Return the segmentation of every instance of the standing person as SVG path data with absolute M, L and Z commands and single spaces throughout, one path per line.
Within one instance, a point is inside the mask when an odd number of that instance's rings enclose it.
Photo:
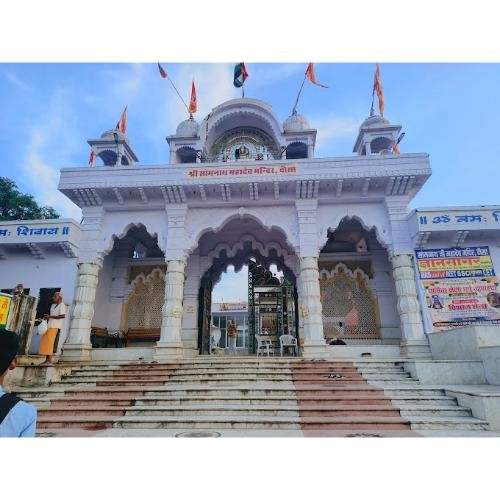
M 37 415 L 36 408 L 22 400 L 13 394 L 4 392 L 2 386 L 5 376 L 9 370 L 13 370 L 16 366 L 16 357 L 19 347 L 19 339 L 16 333 L 2 329 L 0 332 L 0 437 L 34 437 L 36 429 L 36 419 Z
M 228 350 L 229 354 L 237 355 L 236 354 L 236 347 L 237 333 L 237 329 L 232 320 L 228 320 L 227 327 L 228 346 Z
M 58 347 L 55 344 L 59 334 L 64 325 L 64 320 L 66 313 L 66 307 L 63 301 L 63 296 L 61 292 L 56 292 L 53 297 L 53 303 L 51 306 L 49 315 L 44 315 L 43 319 L 48 320 L 48 328 L 40 341 L 39 354 L 45 355 L 46 358 L 42 365 L 48 365 L 52 364 L 52 356 Z

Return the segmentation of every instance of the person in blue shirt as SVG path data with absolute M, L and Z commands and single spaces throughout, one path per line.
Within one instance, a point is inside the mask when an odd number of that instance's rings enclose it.
M 19 339 L 16 333 L 4 329 L 0 329 L 0 437 L 34 437 L 36 429 L 36 421 L 37 413 L 36 408 L 10 393 L 5 393 L 2 386 L 5 376 L 9 370 L 13 370 L 16 366 L 16 357 L 19 347 Z

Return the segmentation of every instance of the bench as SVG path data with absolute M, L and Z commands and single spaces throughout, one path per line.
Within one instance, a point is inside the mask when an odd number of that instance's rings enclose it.
M 126 333 L 124 340 L 125 344 L 127 348 L 129 340 L 143 340 L 160 341 L 160 328 L 150 328 L 148 329 L 129 329 Z
M 116 332 L 110 335 L 108 329 L 106 328 L 91 326 L 91 334 L 90 338 L 92 347 L 95 348 L 104 347 L 108 347 L 111 345 L 115 347 L 123 347 L 124 343 L 124 337 L 120 332 Z

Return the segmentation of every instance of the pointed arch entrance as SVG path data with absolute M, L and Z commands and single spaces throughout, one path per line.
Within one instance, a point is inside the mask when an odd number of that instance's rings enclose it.
M 255 354 L 255 333 L 268 334 L 276 343 L 280 334 L 290 333 L 296 336 L 298 331 L 296 279 L 295 273 L 296 257 L 286 242 L 286 238 L 282 231 L 275 228 L 267 229 L 256 219 L 248 217 L 229 220 L 221 230 L 206 232 L 199 240 L 200 259 L 205 263 L 200 278 L 200 286 L 198 296 L 198 339 L 197 346 L 200 354 L 208 354 L 211 350 L 211 327 L 213 316 L 212 292 L 215 286 L 229 266 L 233 266 L 237 272 L 245 266 L 249 268 L 248 292 L 249 296 L 246 320 L 248 327 L 248 339 L 244 346 L 240 345 L 239 354 Z M 264 308 L 266 293 L 268 302 Z M 266 287 L 266 292 L 258 288 Z M 277 271 L 272 275 L 271 268 Z
M 394 282 L 392 278 L 391 266 L 386 248 L 380 240 L 375 227 L 367 228 L 358 217 L 344 217 L 337 226 L 328 231 L 327 241 L 320 253 L 319 264 L 319 272 L 324 334 L 327 341 L 337 338 L 343 339 L 347 344 L 379 343 L 384 344 L 399 344 L 401 334 L 396 306 Z

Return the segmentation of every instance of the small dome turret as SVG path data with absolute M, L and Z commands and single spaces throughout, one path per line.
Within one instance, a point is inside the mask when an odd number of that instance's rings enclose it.
M 382 127 L 390 125 L 390 122 L 385 118 L 381 116 L 377 115 L 373 115 L 364 120 L 360 127 L 361 128 L 375 128 Z
M 181 122 L 178 126 L 176 131 L 176 135 L 180 137 L 197 137 L 198 135 L 199 125 L 191 115 L 190 118 Z
M 116 135 L 116 139 L 119 140 L 127 140 L 126 136 L 120 130 L 116 129 L 112 129 L 107 131 L 106 131 L 101 134 L 101 139 L 115 141 L 115 133 Z
M 310 130 L 310 125 L 307 119 L 295 111 L 286 119 L 283 124 L 283 128 L 284 132 L 295 132 L 305 130 Z

